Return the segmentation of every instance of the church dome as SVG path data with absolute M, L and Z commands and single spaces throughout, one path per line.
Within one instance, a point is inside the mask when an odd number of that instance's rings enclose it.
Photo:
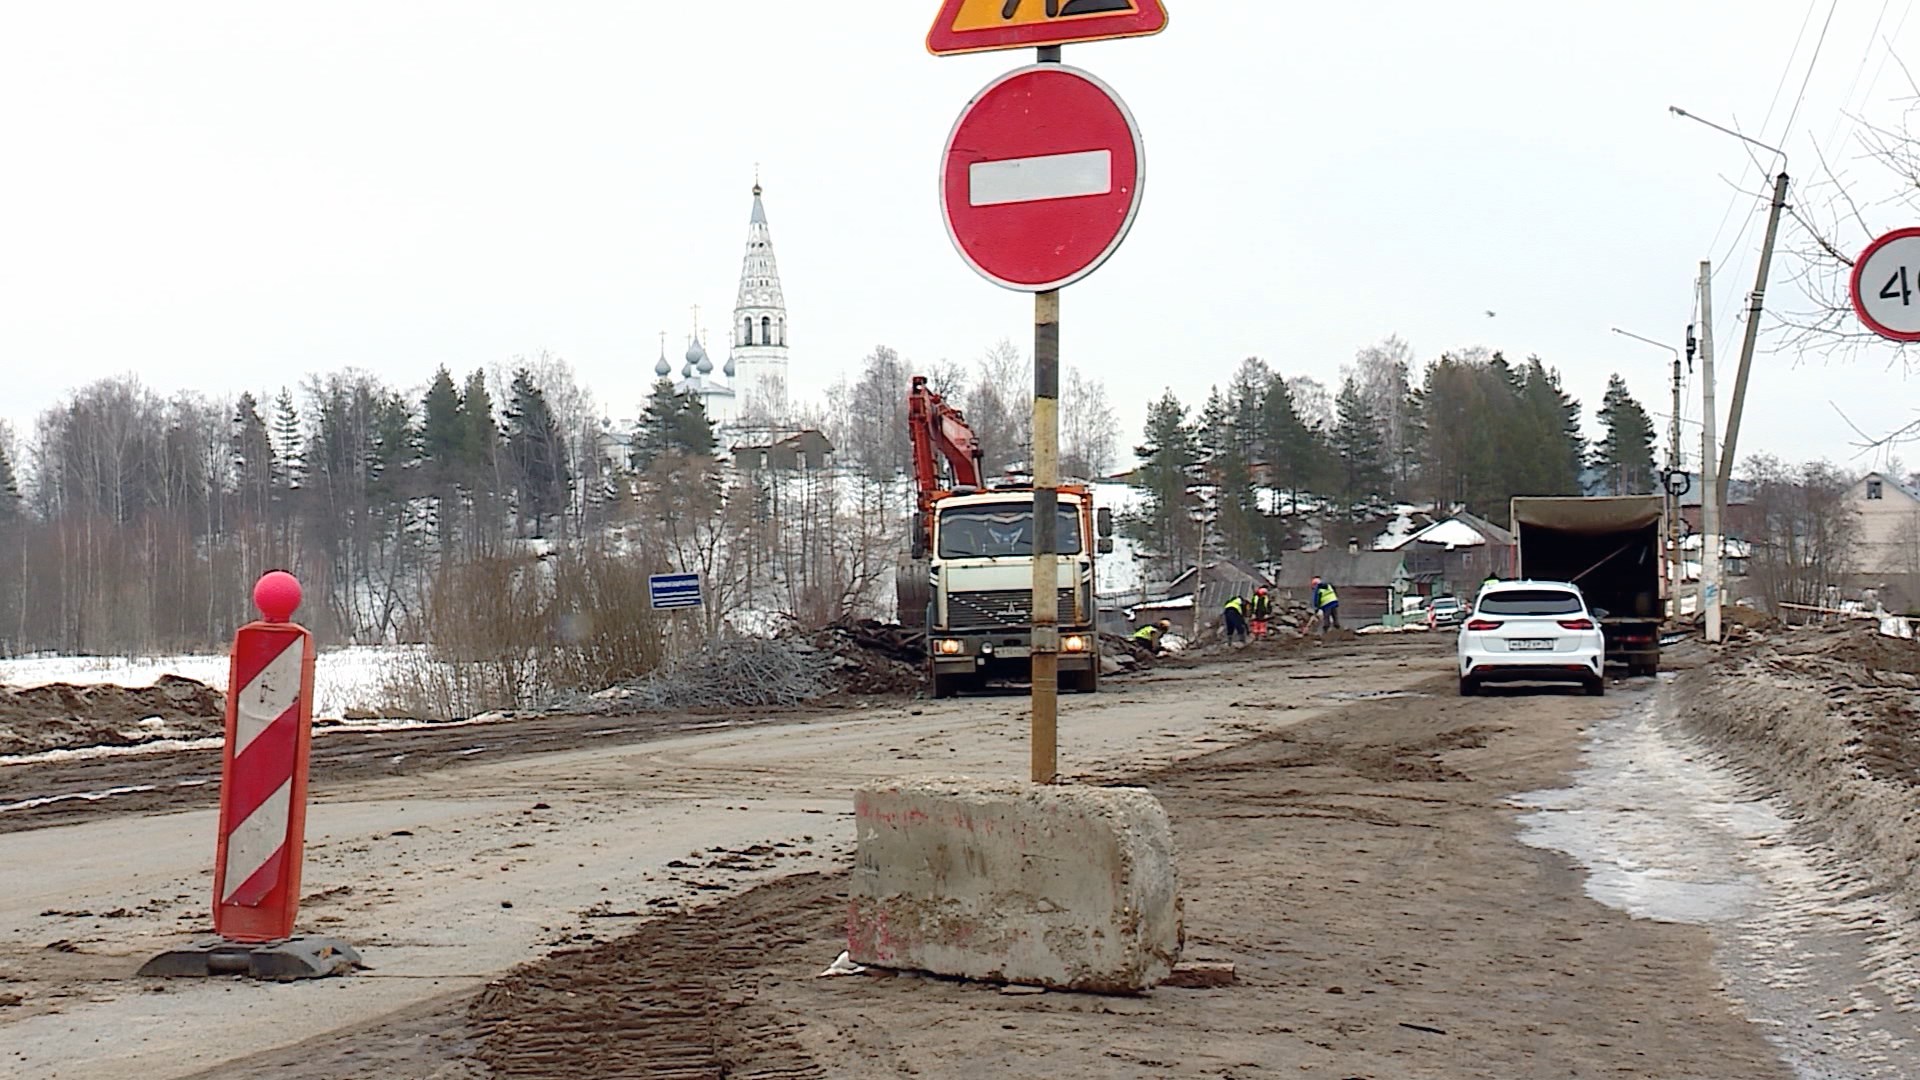
M 664 378 L 668 377 L 671 372 L 671 367 L 663 349 L 654 369 L 657 376 Z
M 696 337 L 691 340 L 685 355 L 685 360 L 688 365 L 696 366 L 702 363 L 711 363 L 702 344 Z

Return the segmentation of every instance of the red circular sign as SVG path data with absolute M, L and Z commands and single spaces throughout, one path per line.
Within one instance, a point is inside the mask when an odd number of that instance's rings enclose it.
M 975 270 L 995 283 L 1018 291 L 1043 292 L 1061 288 L 1090 274 L 1119 248 L 1138 211 L 1144 174 L 1144 153 L 1139 130 L 1130 112 L 1111 88 L 1086 72 L 1052 62 L 1023 67 L 1000 77 L 978 94 L 956 122 L 945 149 L 941 190 L 943 215 L 956 248 Z

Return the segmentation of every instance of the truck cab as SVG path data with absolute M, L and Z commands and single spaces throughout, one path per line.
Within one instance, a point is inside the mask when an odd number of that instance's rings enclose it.
M 1031 675 L 1033 599 L 1033 490 L 1015 489 L 950 494 L 933 502 L 924 535 L 930 538 L 926 559 L 929 599 L 926 605 L 930 672 L 934 697 L 946 697 L 996 678 L 1023 680 Z M 1111 514 L 1096 514 L 1085 489 L 1063 488 L 1058 493 L 1057 548 L 1058 674 L 1062 690 L 1093 693 L 1098 688 L 1099 664 L 1094 551 L 1111 548 Z

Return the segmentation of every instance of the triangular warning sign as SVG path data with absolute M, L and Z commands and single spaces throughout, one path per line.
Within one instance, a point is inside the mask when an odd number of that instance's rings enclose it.
M 1167 26 L 1168 18 L 1163 0 L 944 0 L 926 41 L 929 52 L 940 55 L 1056 45 L 1157 34 Z

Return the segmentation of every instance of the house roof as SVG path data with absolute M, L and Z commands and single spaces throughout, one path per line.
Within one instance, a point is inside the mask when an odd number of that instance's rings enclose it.
M 1284 588 L 1306 588 L 1314 577 L 1330 580 L 1337 588 L 1343 585 L 1357 587 L 1386 587 L 1392 585 L 1402 568 L 1404 556 L 1400 551 L 1363 551 L 1353 554 L 1337 549 L 1324 549 L 1313 553 L 1289 552 L 1284 556 L 1275 584 Z
M 1475 515 L 1463 511 L 1454 515 L 1455 519 L 1467 524 L 1492 544 L 1499 546 L 1514 546 L 1515 538 L 1512 532 Z
M 1512 546 L 1513 540 L 1511 533 L 1476 516 L 1461 511 L 1414 533 L 1390 550 L 1402 550 L 1416 543 L 1432 544 L 1450 549 L 1485 545 Z
M 1862 477 L 1855 487 L 1864 489 L 1865 484 L 1870 480 L 1879 480 L 1886 486 L 1895 490 L 1906 496 L 1910 500 L 1920 503 L 1920 491 L 1909 485 L 1891 476 L 1877 472 L 1871 472 Z
M 1216 570 L 1223 567 L 1230 567 L 1239 574 L 1257 585 L 1274 585 L 1273 581 L 1256 566 L 1242 560 L 1230 558 L 1212 561 L 1208 566 L 1210 575 Z M 1169 584 L 1169 591 L 1176 591 L 1183 587 L 1191 588 L 1195 569 L 1190 567 Z
M 808 443 L 823 447 L 830 452 L 834 449 L 830 441 L 820 432 L 813 428 L 791 433 L 778 433 L 758 432 L 749 434 L 746 438 L 730 447 L 731 452 L 760 451 L 789 446 L 799 448 Z

